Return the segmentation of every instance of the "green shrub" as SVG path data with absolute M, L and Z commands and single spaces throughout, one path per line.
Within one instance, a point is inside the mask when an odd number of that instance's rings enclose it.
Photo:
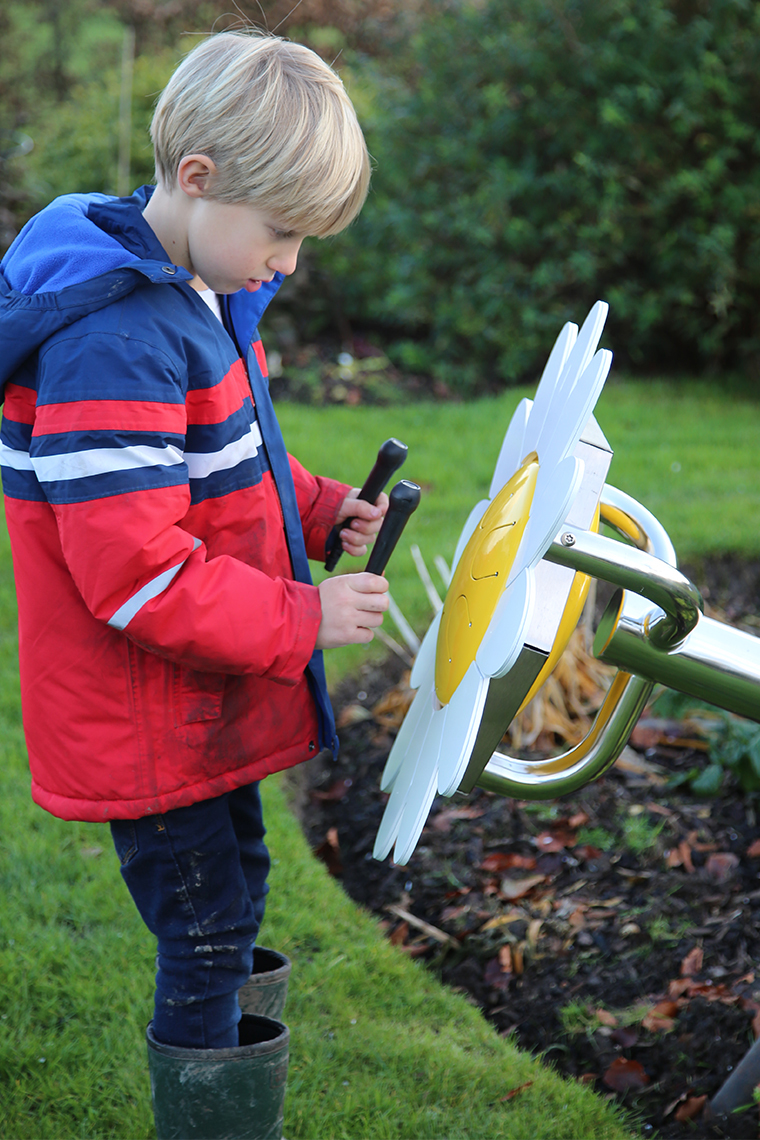
M 120 81 L 120 66 L 115 65 L 74 85 L 68 99 L 47 113 L 33 128 L 35 148 L 24 162 L 25 183 L 33 208 L 39 208 L 59 194 L 97 191 L 115 193 L 117 177 Z M 159 53 L 139 57 L 135 60 L 132 105 L 131 157 L 131 187 L 152 181 L 154 168 L 149 126 L 157 96 L 168 79 L 178 60 L 178 52 L 167 49 Z
M 691 789 L 699 794 L 716 795 L 723 783 L 724 770 L 729 769 L 733 774 L 741 790 L 746 794 L 757 794 L 760 790 L 760 725 L 726 713 L 722 713 L 711 743 L 710 754 L 711 763 L 691 783 Z
M 381 326 L 403 346 L 411 340 L 430 355 L 441 378 L 465 391 L 492 381 L 532 380 L 563 320 L 580 318 L 600 296 L 610 302 L 609 343 L 630 367 L 678 370 L 755 365 L 760 344 L 760 5 L 748 0 L 489 0 L 476 3 L 439 1 L 397 62 L 397 74 L 380 76 L 365 60 L 360 103 L 377 168 L 369 201 L 357 224 L 337 241 L 319 247 L 319 263 L 339 286 L 348 318 Z

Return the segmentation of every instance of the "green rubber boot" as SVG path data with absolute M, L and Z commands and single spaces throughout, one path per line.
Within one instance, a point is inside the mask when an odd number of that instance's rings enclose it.
M 238 993 L 238 999 L 241 1011 L 245 1014 L 256 1014 L 278 1020 L 282 1019 L 288 988 L 288 981 L 291 970 L 291 961 L 284 955 L 274 950 L 256 946 L 254 950 L 252 975 Z
M 190 1049 L 164 1045 L 154 1038 L 151 1022 L 147 1030 L 148 1060 L 157 1140 L 282 1140 L 283 1112 L 288 1060 L 289 1030 L 280 1021 L 253 1015 L 243 1015 L 239 1027 L 240 1047 L 223 1049 Z

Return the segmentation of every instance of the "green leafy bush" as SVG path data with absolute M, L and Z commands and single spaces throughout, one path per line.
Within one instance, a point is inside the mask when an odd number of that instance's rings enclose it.
M 724 714 L 722 725 L 713 742 L 711 749 L 711 764 L 706 771 L 713 767 L 725 767 L 732 771 L 742 791 L 746 793 L 760 793 L 760 725 Z M 709 795 L 714 791 L 710 786 L 700 790 L 694 781 L 691 787 L 698 791 L 703 790 Z
M 476 3 L 439 1 L 398 60 L 395 74 L 380 75 L 365 61 L 360 104 L 377 169 L 366 210 L 346 236 L 319 248 L 319 264 L 341 287 L 348 318 L 382 326 L 399 344 L 399 363 L 413 342 L 443 379 L 464 389 L 533 378 L 563 320 L 581 318 L 597 297 L 610 301 L 609 342 L 630 367 L 678 370 L 756 365 L 760 348 L 760 8 L 751 0 L 491 0 Z
M 24 174 L 27 191 L 34 207 L 39 208 L 58 194 L 98 191 L 115 193 L 117 177 L 120 70 L 116 64 L 83 82 L 74 85 L 68 99 L 33 126 L 35 147 L 24 163 Z M 169 49 L 159 53 L 141 56 L 135 61 L 132 103 L 131 158 L 131 186 L 152 181 L 154 168 L 149 126 L 157 96 L 176 65 L 178 53 Z
M 723 787 L 726 773 L 730 772 L 744 794 L 757 794 L 760 790 L 760 725 L 699 702 L 700 708 L 692 710 L 698 716 L 703 709 L 703 729 L 709 740 L 709 764 L 696 766 L 672 776 L 668 782 L 668 787 L 688 786 L 691 791 L 697 795 L 711 797 L 719 795 Z M 678 702 L 680 695 L 674 694 Z

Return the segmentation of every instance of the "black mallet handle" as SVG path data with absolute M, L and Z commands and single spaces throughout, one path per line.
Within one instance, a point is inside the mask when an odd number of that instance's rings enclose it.
M 391 491 L 389 507 L 367 563 L 366 572 L 382 575 L 409 518 L 419 504 L 421 491 L 416 483 L 404 479 L 398 482 Z
M 406 459 L 408 447 L 394 437 L 384 442 L 378 452 L 376 461 L 357 498 L 374 504 L 391 477 L 400 467 Z M 330 572 L 334 569 L 343 551 L 340 535 L 340 530 L 351 525 L 353 518 L 348 518 L 339 525 L 334 526 L 327 539 L 325 569 Z

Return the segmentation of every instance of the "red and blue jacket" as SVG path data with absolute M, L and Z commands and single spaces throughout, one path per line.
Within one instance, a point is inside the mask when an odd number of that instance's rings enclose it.
M 320 659 L 313 653 L 321 615 L 318 591 L 296 565 L 291 518 L 287 534 L 282 510 L 294 503 L 301 557 L 323 558 L 325 541 L 348 486 L 309 474 L 264 428 L 265 364 L 256 324 L 281 280 L 223 299 L 223 325 L 188 283 L 191 274 L 172 263 L 141 215 L 151 190 L 144 188 L 128 199 L 73 194 L 55 201 L 25 227 L 0 265 L 0 385 L 4 393 L 0 462 L 18 599 L 22 707 L 35 802 L 62 819 L 138 818 L 213 797 L 304 760 L 335 741 Z M 282 449 L 288 476 L 276 472 L 275 447 Z

